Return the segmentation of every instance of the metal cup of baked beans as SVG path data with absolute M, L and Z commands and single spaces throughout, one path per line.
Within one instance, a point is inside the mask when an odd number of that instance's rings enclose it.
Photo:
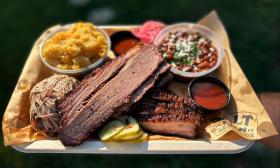
M 159 50 L 164 58 L 172 65 L 170 70 L 175 76 L 188 79 L 203 76 L 208 74 L 216 70 L 221 64 L 223 60 L 224 55 L 223 48 L 215 33 L 207 27 L 201 25 L 189 23 L 181 23 L 177 24 L 170 25 L 163 29 L 157 36 L 153 42 L 158 46 Z

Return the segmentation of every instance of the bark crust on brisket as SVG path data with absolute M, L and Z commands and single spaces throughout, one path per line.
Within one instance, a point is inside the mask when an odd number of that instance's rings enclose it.
M 154 45 L 150 45 L 146 46 L 139 46 L 130 50 L 127 54 L 114 60 L 95 71 L 89 76 L 61 103 L 60 107 L 63 115 L 61 125 L 59 132 L 59 137 L 64 145 L 76 145 L 81 143 L 94 131 L 110 118 L 111 116 L 120 111 L 126 111 L 145 94 L 145 92 L 153 86 L 158 76 L 168 70 L 170 66 L 164 61 L 157 49 Z
M 143 98 L 136 108 L 137 111 L 140 111 L 139 116 L 139 122 L 142 127 L 147 130 L 154 133 L 170 135 L 174 135 L 189 138 L 195 138 L 197 135 L 197 129 L 199 128 L 201 120 L 202 120 L 202 116 L 196 104 L 193 99 L 177 96 L 165 91 L 161 91 L 154 89 L 151 93 Z

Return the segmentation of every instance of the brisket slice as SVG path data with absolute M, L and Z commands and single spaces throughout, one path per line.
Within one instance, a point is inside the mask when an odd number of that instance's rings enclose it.
M 139 123 L 144 129 L 153 133 L 169 135 L 172 135 L 189 138 L 195 138 L 197 135 L 197 129 L 199 128 L 201 120 L 202 120 L 202 116 L 196 104 L 193 99 L 174 95 L 169 92 L 161 91 L 154 89 L 151 93 L 143 98 L 136 108 L 137 111 L 140 111 L 139 116 Z
M 128 53 L 122 56 L 126 58 L 121 67 L 109 78 L 101 81 L 97 89 L 89 89 L 91 93 L 86 93 L 87 96 L 81 96 L 86 98 L 77 105 L 75 101 L 69 101 L 62 103 L 63 119 L 59 134 L 60 139 L 64 145 L 77 145 L 81 143 L 94 131 L 107 121 L 111 116 L 120 111 L 126 111 L 145 94 L 145 92 L 153 86 L 158 76 L 168 70 L 170 66 L 165 62 L 155 46 L 153 45 L 149 45 L 145 46 L 142 46 L 134 52 L 129 51 L 130 55 L 128 57 Z M 90 84 L 82 89 L 86 89 L 92 85 L 95 85 L 96 73 L 86 79 Z M 72 97 L 81 97 L 79 92 L 73 93 Z M 107 69 L 111 67 L 107 65 L 100 69 Z M 71 114 L 67 111 L 71 109 Z M 102 70 L 105 71 L 112 71 L 108 70 Z
M 109 80 L 117 74 L 120 69 L 121 69 L 128 59 L 129 58 L 139 51 L 142 47 L 143 46 L 137 46 L 131 50 L 125 55 L 123 57 L 119 57 L 104 65 L 102 67 L 95 70 L 81 82 L 80 81 L 79 87 L 77 87 L 72 91 L 70 95 L 66 97 L 60 105 L 60 111 L 63 115 L 62 116 L 61 122 L 62 124 L 68 121 L 66 119 L 70 119 L 73 114 L 79 109 L 83 107 L 87 102 L 87 99 L 98 90 Z

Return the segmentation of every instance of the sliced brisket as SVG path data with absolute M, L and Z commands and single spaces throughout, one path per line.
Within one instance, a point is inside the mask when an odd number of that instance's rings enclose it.
M 155 88 L 151 93 L 141 100 L 141 102 L 136 106 L 136 111 L 140 111 L 139 116 L 139 122 L 142 127 L 147 130 L 154 133 L 170 135 L 174 135 L 189 138 L 195 138 L 197 135 L 197 129 L 199 128 L 201 120 L 202 120 L 202 116 L 195 102 L 191 98 L 187 98 L 174 95 L 172 93 L 164 91 L 160 91 Z
M 79 87 L 77 87 L 72 91 L 70 95 L 66 97 L 62 103 L 60 105 L 61 112 L 63 115 L 62 119 L 62 123 L 68 122 L 67 121 L 67 119 L 71 118 L 71 114 L 72 116 L 77 110 L 78 109 L 82 108 L 92 94 L 93 94 L 98 90 L 109 80 L 116 75 L 130 57 L 134 54 L 138 52 L 142 47 L 141 46 L 137 46 L 132 50 L 122 57 L 118 57 L 118 59 L 115 59 L 102 66 L 102 67 L 95 70 L 81 82 L 80 81 Z
M 63 144 L 68 145 L 76 145 L 81 143 L 94 131 L 110 118 L 111 116 L 120 111 L 126 111 L 145 94 L 145 92 L 151 88 L 154 84 L 159 75 L 163 73 L 169 69 L 169 65 L 165 62 L 155 46 L 153 45 L 145 45 L 143 46 L 138 46 L 132 49 L 125 55 L 114 60 L 95 71 L 89 76 L 81 82 L 81 83 L 60 105 L 63 117 L 59 133 L 59 137 Z

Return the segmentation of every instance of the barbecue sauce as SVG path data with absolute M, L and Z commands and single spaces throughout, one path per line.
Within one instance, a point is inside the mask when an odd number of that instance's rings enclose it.
M 140 40 L 133 35 L 130 31 L 120 31 L 115 33 L 110 37 L 112 42 L 112 48 L 115 54 L 118 56 L 125 53 L 126 52 L 130 49 L 134 47 Z
M 217 110 L 221 109 L 226 105 L 228 100 L 228 96 L 226 90 L 220 85 L 213 82 L 207 81 L 197 81 L 193 86 L 191 90 L 192 90 L 193 97 L 196 102 L 201 106 L 206 109 L 211 110 Z
M 123 39 L 116 44 L 113 49 L 116 53 L 120 54 L 124 53 L 136 45 L 139 41 L 137 39 L 133 38 L 126 38 L 128 39 Z

